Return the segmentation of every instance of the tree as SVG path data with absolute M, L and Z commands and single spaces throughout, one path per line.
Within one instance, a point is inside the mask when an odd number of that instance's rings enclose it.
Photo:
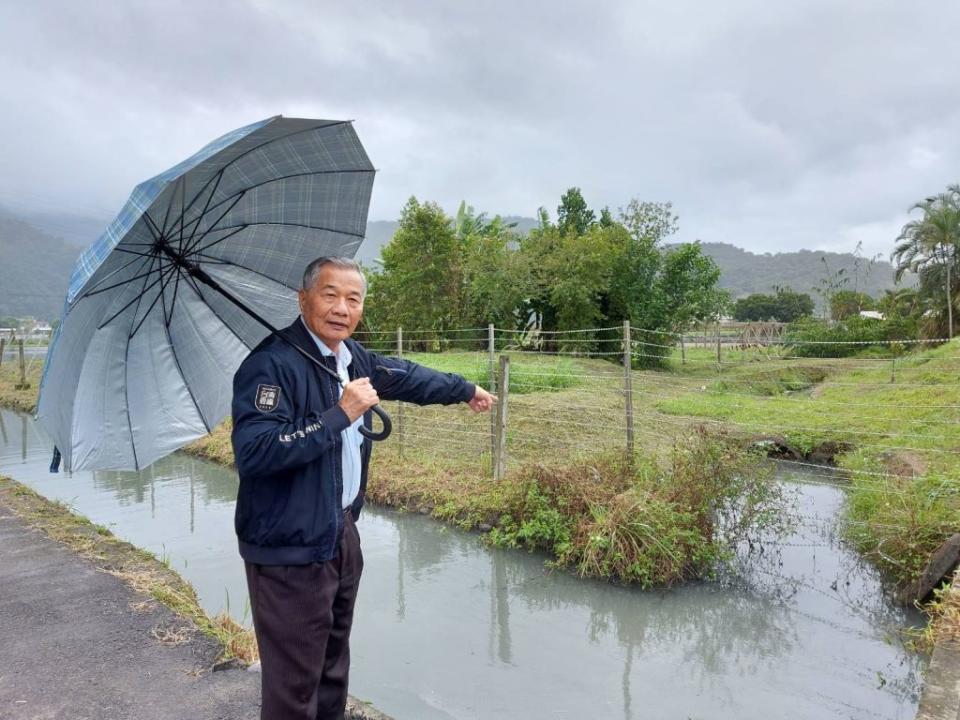
M 633 197 L 625 208 L 620 208 L 620 220 L 636 241 L 649 243 L 655 246 L 660 244 L 668 237 L 677 231 L 679 218 L 672 212 L 672 202 L 661 203 L 657 202 L 641 201 Z
M 792 322 L 802 317 L 809 316 L 813 313 L 815 306 L 813 299 L 807 293 L 797 293 L 790 288 L 776 287 L 774 294 L 755 293 L 737 300 L 732 309 L 734 319 L 741 322 L 761 322 L 765 321 Z
M 661 295 L 665 304 L 664 310 L 671 332 L 684 332 L 694 320 L 705 319 L 713 314 L 719 299 L 716 293 L 716 286 L 720 276 L 720 269 L 710 257 L 703 255 L 700 243 L 687 243 L 670 250 L 665 255 L 660 277 Z
M 558 208 L 558 225 L 562 234 L 573 233 L 577 235 L 583 235 L 594 224 L 596 219 L 593 211 L 589 209 L 578 187 L 571 187 L 561 198 L 561 202 Z
M 953 338 L 954 277 L 956 273 L 957 248 L 960 243 L 960 186 L 953 185 L 945 192 L 927 199 L 914 205 L 911 211 L 920 211 L 921 216 L 904 224 L 892 256 L 896 269 L 895 277 L 898 281 L 907 271 L 919 274 L 921 289 L 930 291 L 935 283 L 946 296 L 946 331 L 949 338 Z
M 432 330 L 441 334 L 456 325 L 461 309 L 462 295 L 462 267 L 460 246 L 451 220 L 436 203 L 421 203 L 413 196 L 402 210 L 398 229 L 390 242 L 381 250 L 383 273 L 372 278 L 368 293 L 371 297 L 368 307 L 368 325 L 397 324 L 413 329 Z
M 861 311 L 868 310 L 872 310 L 876 308 L 876 301 L 868 294 L 851 290 L 841 290 L 833 295 L 830 306 L 831 318 L 836 321 L 843 320 L 854 316 L 858 316 Z

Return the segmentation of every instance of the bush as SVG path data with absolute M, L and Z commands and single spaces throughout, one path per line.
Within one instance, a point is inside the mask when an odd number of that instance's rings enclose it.
M 861 354 L 873 345 L 883 346 L 886 355 L 899 355 L 903 346 L 887 347 L 891 343 L 916 339 L 918 335 L 916 324 L 911 320 L 896 318 L 882 320 L 852 316 L 842 321 L 830 324 L 824 321 L 807 318 L 793 322 L 788 326 L 785 341 L 793 355 L 801 357 L 836 358 Z M 860 345 L 843 343 L 865 343 Z
M 612 578 L 645 586 L 664 586 L 712 574 L 720 562 L 731 557 L 735 544 L 758 533 L 785 527 L 784 497 L 779 487 L 756 461 L 730 439 L 708 435 L 701 431 L 679 441 L 673 450 L 670 471 L 664 474 L 653 461 L 637 459 L 632 467 L 612 457 L 563 468 L 550 468 L 540 465 L 525 468 L 503 498 L 504 511 L 490 537 L 495 544 L 544 550 L 555 555 L 557 565 L 573 568 L 581 575 Z

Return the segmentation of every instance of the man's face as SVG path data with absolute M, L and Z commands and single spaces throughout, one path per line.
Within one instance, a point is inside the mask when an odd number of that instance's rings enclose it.
M 363 306 L 363 283 L 360 274 L 354 270 L 325 264 L 321 269 L 316 282 L 310 289 L 299 291 L 299 302 L 302 316 L 308 328 L 326 344 L 328 348 L 336 352 L 341 341 L 351 336 L 362 316 Z

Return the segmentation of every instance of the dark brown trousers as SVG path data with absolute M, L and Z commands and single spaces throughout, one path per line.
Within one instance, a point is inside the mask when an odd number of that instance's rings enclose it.
M 294 566 L 274 566 L 246 563 L 247 580 L 262 669 L 262 699 L 261 720 L 341 720 L 344 716 L 347 693 L 350 655 L 349 640 L 354 608 L 363 562 L 358 532 L 351 515 L 347 511 L 338 556 L 328 562 Z

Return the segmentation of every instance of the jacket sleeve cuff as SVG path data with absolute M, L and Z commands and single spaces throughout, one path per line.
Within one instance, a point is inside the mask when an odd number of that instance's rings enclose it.
M 465 384 L 464 396 L 462 397 L 461 402 L 468 402 L 474 397 L 476 390 L 476 385 L 468 381 Z
M 339 405 L 335 405 L 320 414 L 322 424 L 334 432 L 341 432 L 351 425 L 351 422 L 346 414 Z

